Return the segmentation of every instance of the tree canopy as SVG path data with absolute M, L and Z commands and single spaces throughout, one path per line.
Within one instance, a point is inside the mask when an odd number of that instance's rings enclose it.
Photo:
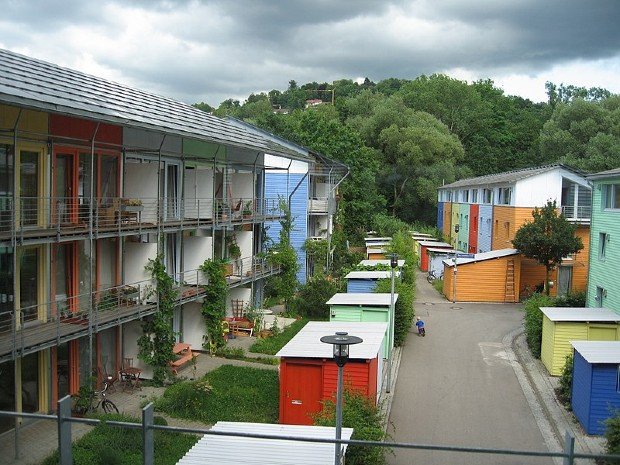
M 575 236 L 576 226 L 568 222 L 558 211 L 556 202 L 549 201 L 543 208 L 535 208 L 532 214 L 533 220 L 524 224 L 517 232 L 512 244 L 525 256 L 536 260 L 546 268 L 546 277 L 544 285 L 546 294 L 549 295 L 549 276 L 552 269 L 561 263 L 563 258 L 579 251 L 584 247 L 580 238 Z

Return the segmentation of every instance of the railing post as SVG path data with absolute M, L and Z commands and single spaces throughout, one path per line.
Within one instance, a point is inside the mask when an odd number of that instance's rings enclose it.
M 570 432 L 566 431 L 565 435 L 564 454 L 563 461 L 563 465 L 574 465 L 574 450 L 575 438 Z
M 143 465 L 152 465 L 154 462 L 154 432 L 152 428 L 154 421 L 154 404 L 151 402 L 142 409 L 142 429 L 143 451 Z
M 59 465 L 73 465 L 72 454 L 72 448 L 71 425 L 70 419 L 71 415 L 71 395 L 67 395 L 57 402 L 58 417 L 58 433 L 59 455 Z

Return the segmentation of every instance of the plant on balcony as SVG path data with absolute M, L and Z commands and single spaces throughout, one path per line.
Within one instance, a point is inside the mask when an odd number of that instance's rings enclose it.
M 243 207 L 242 214 L 244 218 L 250 218 L 252 215 L 252 201 L 249 201 L 245 202 Z
M 207 284 L 203 286 L 204 292 L 205 293 L 201 310 L 203 316 L 205 321 L 206 330 L 204 347 L 212 354 L 225 345 L 225 340 L 222 331 L 222 321 L 226 315 L 226 301 L 228 294 L 228 287 L 224 273 L 225 261 L 208 259 L 199 267 L 207 279 Z
M 121 202 L 123 206 L 143 206 L 142 201 L 141 199 L 129 198 L 123 198 Z
M 178 289 L 172 277 L 167 274 L 162 255 L 158 254 L 155 259 L 150 259 L 145 269 L 150 272 L 152 278 L 156 285 L 152 292 L 157 293 L 158 309 L 152 316 L 144 320 L 142 326 L 143 334 L 138 340 L 139 352 L 137 357 L 153 368 L 153 382 L 160 385 L 170 377 L 168 363 L 174 359 L 173 347 L 176 341 L 171 323 L 178 293 Z

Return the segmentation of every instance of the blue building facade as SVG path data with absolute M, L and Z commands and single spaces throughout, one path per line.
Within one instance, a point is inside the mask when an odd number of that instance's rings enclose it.
M 492 235 L 493 213 L 493 206 L 489 204 L 479 204 L 478 221 L 478 234 L 477 253 L 488 252 L 492 250 Z
M 438 202 L 437 213 L 437 227 L 439 231 L 443 231 L 443 220 L 444 212 L 443 214 L 444 206 L 444 202 Z

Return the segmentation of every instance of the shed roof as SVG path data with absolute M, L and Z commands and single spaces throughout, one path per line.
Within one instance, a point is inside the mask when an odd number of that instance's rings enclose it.
M 513 183 L 517 181 L 558 169 L 564 169 L 580 176 L 585 176 L 585 173 L 569 166 L 558 163 L 556 164 L 551 164 L 538 167 L 533 167 L 493 174 L 470 178 L 461 180 L 439 187 L 439 189 L 447 189 L 470 186 L 477 186 L 495 184 L 506 184 Z
M 359 265 L 364 266 L 370 266 L 385 265 L 390 266 L 390 260 L 386 259 L 366 259 L 360 261 Z M 399 267 L 403 267 L 405 263 L 405 260 L 397 260 L 397 266 Z
M 299 158 L 299 153 L 187 104 L 111 81 L 5 50 L 0 49 L 0 103 L 18 105 L 37 110 L 53 112 L 111 123 L 191 137 L 215 143 L 221 143 Z
M 571 343 L 577 352 L 578 352 L 590 363 L 601 363 L 620 364 L 620 341 L 571 341 Z
M 389 293 L 337 293 L 326 302 L 327 305 L 356 305 L 363 306 L 367 305 L 372 306 L 390 306 L 391 294 Z M 394 299 L 396 302 L 398 298 L 398 294 L 394 294 Z
M 333 347 L 329 344 L 320 341 L 321 337 L 334 334 L 338 331 L 343 331 L 363 339 L 362 343 L 350 346 L 350 358 L 366 360 L 376 358 L 382 347 L 388 324 L 379 322 L 308 322 L 275 356 L 284 357 L 323 358 L 329 359 L 333 358 Z
M 392 238 L 390 237 L 367 237 L 363 240 L 365 240 L 365 242 L 388 242 L 392 240 Z
M 418 242 L 420 246 L 429 247 L 446 247 L 450 248 L 454 247 L 452 245 L 445 242 L 437 241 L 418 241 Z
M 458 251 L 454 249 L 442 248 L 428 247 L 425 251 L 430 252 L 441 254 L 453 254 Z
M 427 233 L 423 233 L 416 231 L 409 231 L 412 236 L 425 237 L 435 237 L 431 234 Z
M 391 278 L 391 271 L 388 270 L 384 271 L 353 271 L 347 274 L 344 278 L 351 279 L 387 279 Z M 400 276 L 400 271 L 396 270 L 395 273 L 396 276 Z
M 320 443 L 296 441 L 280 439 L 268 439 L 226 436 L 204 435 L 177 463 L 177 465 L 202 465 L 207 463 L 211 465 L 227 465 L 234 463 L 252 465 L 260 465 L 268 463 L 275 465 L 309 465 L 314 464 L 329 465 L 333 464 L 334 456 L 334 445 L 330 443 Z M 335 427 L 254 423 L 230 422 L 219 421 L 212 427 L 212 431 L 260 434 L 287 437 L 301 437 L 330 439 L 335 438 Z M 352 437 L 353 428 L 342 428 L 342 438 L 348 440 Z
M 620 168 L 616 168 L 614 169 L 608 170 L 596 173 L 590 174 L 592 175 L 587 176 L 587 179 L 595 180 L 609 178 L 615 178 L 620 177 Z
M 500 258 L 512 255 L 516 255 L 520 252 L 516 249 L 501 249 L 488 252 L 479 253 L 474 255 L 474 258 L 457 258 L 457 266 L 488 260 Z M 454 267 L 454 259 L 450 258 L 443 261 L 444 264 L 450 267 Z
M 620 321 L 620 315 L 610 309 L 604 308 L 586 308 L 580 307 L 576 308 L 568 307 L 541 307 L 540 310 L 552 321 L 569 321 L 584 322 L 597 321 L 616 322 Z

